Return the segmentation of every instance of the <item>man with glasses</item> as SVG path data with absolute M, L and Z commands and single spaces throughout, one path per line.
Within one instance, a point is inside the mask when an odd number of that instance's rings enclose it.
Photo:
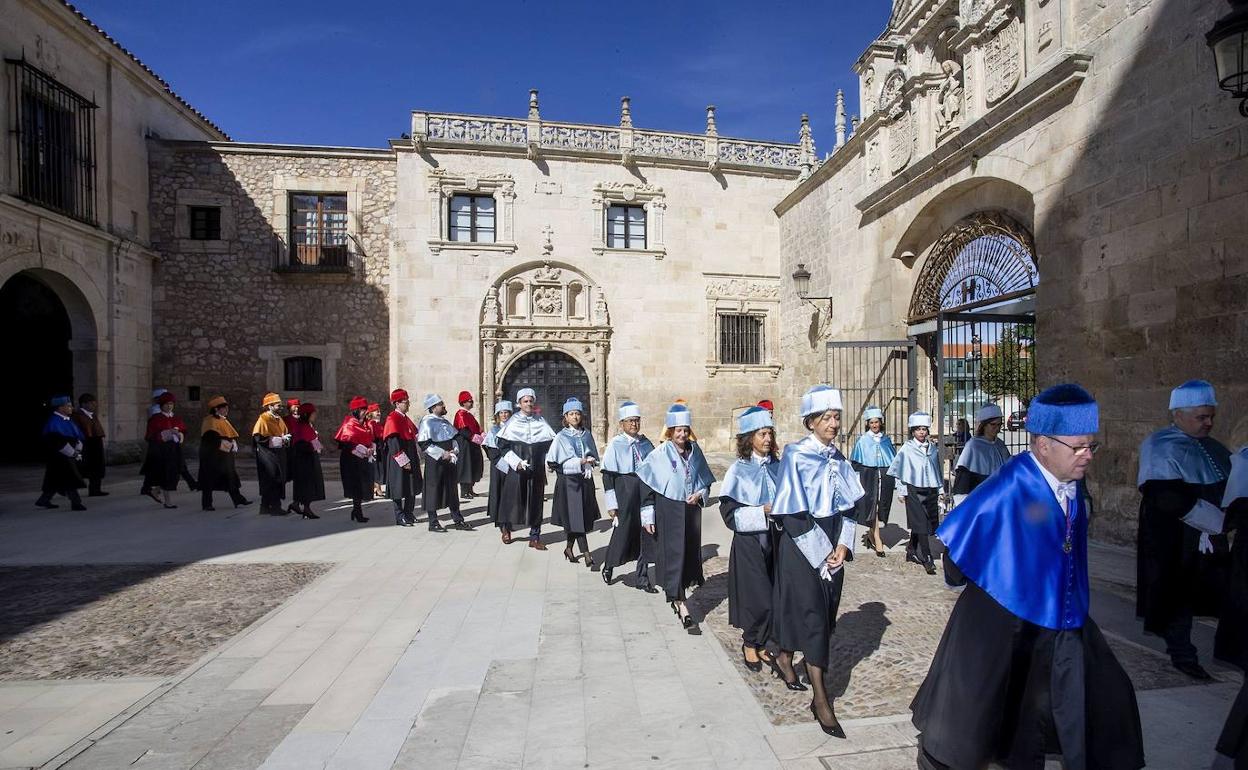
M 1213 386 L 1204 380 L 1191 380 L 1172 390 L 1169 405 L 1173 424 L 1150 435 L 1140 447 L 1138 482 L 1142 495 L 1138 524 L 1137 561 L 1137 615 L 1143 619 L 1145 631 L 1163 637 L 1175 668 L 1201 681 L 1212 678 L 1198 661 L 1197 650 L 1190 638 L 1194 615 L 1218 616 L 1229 577 L 1229 551 L 1220 508 L 1230 468 L 1230 451 L 1210 436 L 1216 414 L 1216 398 Z
M 936 532 L 968 581 L 951 614 L 926 678 L 911 705 L 913 722 L 920 731 L 918 765 L 926 770 L 985 767 L 992 761 L 1013 769 L 1042 769 L 1048 755 L 1060 754 L 1063 767 L 1136 770 L 1144 765 L 1141 729 L 1133 685 L 1088 613 L 1087 508 L 1080 486 L 1099 446 L 1093 438 L 1099 427 L 1098 403 L 1080 385 L 1066 384 L 1047 389 L 1033 398 L 1028 412 L 1029 450 L 1013 457 L 956 506 Z

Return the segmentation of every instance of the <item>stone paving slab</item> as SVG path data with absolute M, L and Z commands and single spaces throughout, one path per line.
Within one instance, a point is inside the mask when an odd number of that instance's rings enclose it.
M 94 565 L 22 567 L 0 567 L 0 681 L 165 675 L 177 673 L 209 650 L 228 640 L 328 569 L 326 564 L 289 563 L 244 565 Z

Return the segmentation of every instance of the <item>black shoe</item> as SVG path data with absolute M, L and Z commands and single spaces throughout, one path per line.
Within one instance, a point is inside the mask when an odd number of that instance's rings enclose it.
M 444 533 L 448 531 L 437 519 L 431 516 L 429 520 L 428 530 L 432 532 Z
M 846 738 L 845 732 L 833 714 L 833 722 L 829 725 L 824 724 L 819 718 L 813 702 L 810 705 L 810 710 L 812 714 L 824 733 L 830 736 L 842 739 Z
M 775 659 L 771 658 L 766 661 L 771 669 L 774 676 L 782 681 L 788 690 L 793 691 L 807 691 L 808 687 L 802 683 L 795 672 L 793 681 L 787 680 L 782 670 Z
M 81 503 L 75 503 L 71 505 L 71 510 L 76 511 L 86 511 L 87 507 Z
M 646 583 L 642 583 L 637 586 L 639 590 L 641 590 L 649 594 L 656 594 L 660 592 L 657 588 Z
M 609 566 L 603 566 L 601 572 L 602 579 L 605 584 L 610 585 L 612 578 L 612 568 Z
M 937 570 L 933 561 L 929 560 L 923 564 L 926 573 L 929 575 L 937 575 Z
M 922 565 L 925 563 L 920 559 L 917 556 L 914 551 L 907 551 L 906 554 L 905 561 L 908 563 L 912 563 Z
M 246 499 L 242 499 L 242 500 L 234 502 L 234 507 L 237 508 L 241 506 L 246 506 L 250 505 L 254 502 Z
M 577 557 L 575 557 L 571 546 L 569 546 L 563 550 L 563 554 L 568 562 L 573 563 L 577 562 Z
M 751 672 L 761 672 L 763 663 L 761 659 L 751 662 L 746 657 L 745 650 L 746 646 L 743 641 L 741 646 L 742 658 L 743 663 Z
M 205 506 L 201 507 L 202 512 L 203 511 L 214 511 L 216 510 L 214 506 L 208 505 L 210 506 Z
M 49 500 L 38 500 L 35 502 L 35 506 L 40 508 L 51 509 L 59 508 L 59 505 L 54 503 Z
M 1195 679 L 1202 681 L 1213 680 L 1213 676 L 1196 661 L 1175 661 L 1173 664 L 1177 670 Z
M 109 496 L 109 492 L 97 490 L 96 491 L 92 491 L 88 493 L 88 497 L 96 497 Z
M 465 521 L 456 521 L 452 526 L 452 528 L 461 531 L 465 531 L 469 532 L 476 531 L 474 527 Z

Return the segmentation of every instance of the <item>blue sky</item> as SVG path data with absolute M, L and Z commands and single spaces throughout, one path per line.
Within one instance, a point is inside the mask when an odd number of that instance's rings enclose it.
M 738 0 L 607 3 L 566 0 L 458 3 L 306 1 L 295 3 L 220 0 L 212 3 L 170 2 L 166 0 L 73 0 L 83 12 L 167 80 L 174 89 L 237 140 L 377 147 L 406 130 L 410 109 L 515 116 L 526 114 L 528 88 L 539 88 L 543 117 L 551 120 L 616 124 L 621 95 L 631 95 L 634 126 L 669 130 L 703 131 L 706 104 L 716 104 L 720 135 L 795 142 L 801 112 L 810 113 L 819 153 L 832 149 L 835 89 L 844 88 L 850 113 L 858 112 L 853 62 L 885 26 L 892 0 L 827 0 L 761 3 Z

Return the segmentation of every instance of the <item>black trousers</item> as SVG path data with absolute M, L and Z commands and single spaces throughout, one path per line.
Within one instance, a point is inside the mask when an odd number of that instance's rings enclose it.
M 395 518 L 396 524 L 410 523 L 414 523 L 415 519 L 413 514 L 415 505 L 415 500 L 414 496 L 406 496 L 401 501 L 397 500 L 392 500 L 395 511 Z

